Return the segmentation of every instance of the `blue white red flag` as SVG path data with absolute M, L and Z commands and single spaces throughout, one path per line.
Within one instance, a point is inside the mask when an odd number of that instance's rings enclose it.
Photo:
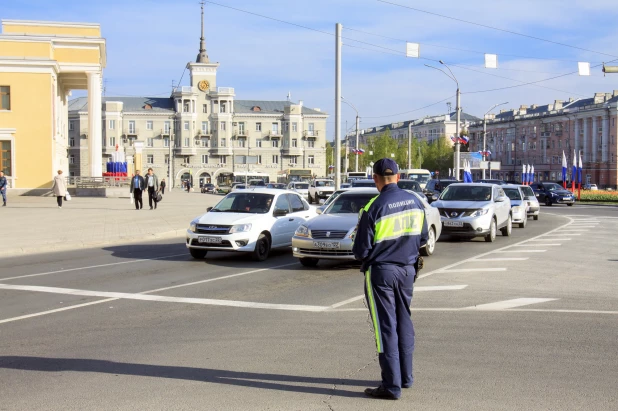
M 566 156 L 564 151 L 563 149 L 562 168 L 562 174 L 563 188 L 567 189 L 566 188 L 566 183 L 567 165 L 567 161 Z

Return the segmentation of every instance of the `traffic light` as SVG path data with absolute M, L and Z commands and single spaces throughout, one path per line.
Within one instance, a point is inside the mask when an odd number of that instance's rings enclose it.
M 607 74 L 608 73 L 618 73 L 618 66 L 606 66 L 604 63 L 602 71 Z

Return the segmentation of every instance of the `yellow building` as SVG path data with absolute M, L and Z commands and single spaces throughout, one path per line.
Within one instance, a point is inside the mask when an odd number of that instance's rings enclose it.
M 102 173 L 102 150 L 101 95 L 102 70 L 106 64 L 106 45 L 98 24 L 10 20 L 2 20 L 2 32 L 0 36 L 0 170 L 4 171 L 12 188 L 27 190 L 50 187 L 52 178 L 61 169 L 68 175 L 68 99 L 72 90 L 80 89 L 88 90 L 88 111 L 90 120 L 88 134 L 88 155 L 90 159 L 90 176 L 100 177 Z

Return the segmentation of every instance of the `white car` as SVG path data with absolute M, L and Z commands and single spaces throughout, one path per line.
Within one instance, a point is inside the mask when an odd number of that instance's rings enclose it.
M 232 187 L 231 188 L 230 192 L 233 192 L 237 190 L 243 190 L 247 188 L 247 185 L 243 183 L 233 183 Z
M 517 224 L 521 229 L 526 227 L 528 216 L 529 202 L 526 200 L 526 196 L 523 190 L 524 186 L 516 185 L 503 185 L 502 188 L 511 201 L 512 224 Z
M 335 189 L 335 181 L 328 179 L 315 179 L 311 184 L 309 188 L 308 195 L 308 201 L 310 204 L 314 202 L 319 203 L 320 199 L 326 199 L 334 193 Z
M 534 192 L 530 186 L 524 185 L 520 187 L 524 195 L 525 199 L 528 203 L 528 216 L 532 216 L 534 220 L 538 220 L 540 212 L 540 205 L 536 196 Z
M 297 193 L 276 189 L 255 188 L 236 191 L 228 194 L 215 206 L 208 209 L 207 213 L 191 221 L 190 226 L 186 233 L 186 246 L 194 258 L 203 259 L 209 250 L 248 252 L 258 261 L 264 261 L 272 248 L 291 246 L 293 234 L 299 226 L 317 215 L 316 208 L 310 205 Z
M 298 193 L 304 198 L 308 198 L 309 192 L 309 183 L 305 182 L 291 182 L 290 184 L 289 182 L 287 189 Z

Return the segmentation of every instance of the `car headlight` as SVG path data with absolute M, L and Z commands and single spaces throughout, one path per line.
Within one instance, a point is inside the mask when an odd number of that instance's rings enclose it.
M 295 232 L 295 236 L 304 237 L 310 237 L 310 231 L 307 226 L 303 225 L 300 225 Z
M 356 235 L 357 230 L 357 226 L 356 226 L 350 230 L 347 234 L 346 237 L 351 239 L 354 240 Z
M 479 217 L 488 213 L 489 209 L 480 209 L 476 210 L 472 213 L 471 212 L 470 217 Z
M 199 219 L 194 219 L 194 220 L 190 222 L 189 230 L 195 233 L 196 231 L 196 227 L 199 221 Z
M 248 223 L 250 224 L 245 224 L 233 225 L 230 230 L 229 232 L 230 234 L 234 233 L 247 232 L 251 230 L 252 224 Z
M 513 206 L 512 209 L 513 212 L 516 213 L 520 213 L 522 211 L 522 207 L 520 206 Z

